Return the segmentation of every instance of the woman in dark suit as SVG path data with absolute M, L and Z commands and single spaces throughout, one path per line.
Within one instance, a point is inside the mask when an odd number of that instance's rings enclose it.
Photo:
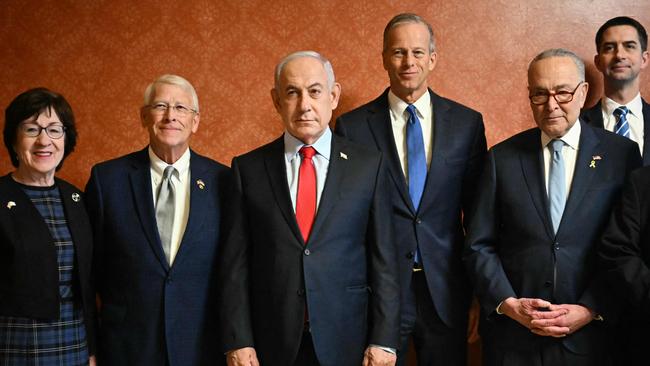
M 5 110 L 4 142 L 16 171 L 0 178 L 0 365 L 94 365 L 94 315 L 94 292 L 91 285 L 92 234 L 80 190 L 55 176 L 63 161 L 74 149 L 77 134 L 72 109 L 61 95 L 43 88 L 27 90 L 15 98 Z

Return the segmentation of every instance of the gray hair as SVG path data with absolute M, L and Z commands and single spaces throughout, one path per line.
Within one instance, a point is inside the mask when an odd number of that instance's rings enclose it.
M 326 72 L 327 76 L 328 88 L 331 92 L 335 82 L 335 77 L 334 73 L 333 68 L 330 61 L 326 58 L 317 52 L 309 50 L 304 51 L 300 51 L 292 53 L 286 56 L 276 65 L 275 72 L 275 84 L 274 86 L 276 90 L 279 90 L 280 77 L 283 70 L 287 63 L 295 59 L 306 57 L 313 58 L 321 62 Z
M 192 98 L 193 107 L 198 114 L 199 110 L 199 103 L 197 94 L 194 88 L 190 82 L 184 78 L 180 76 L 171 74 L 165 74 L 155 79 L 152 83 L 148 85 L 144 93 L 144 106 L 149 105 L 152 101 L 153 94 L 155 85 L 160 84 L 165 84 L 178 86 L 190 94 Z
M 567 57 L 571 59 L 574 63 L 577 69 L 579 78 L 581 82 L 585 82 L 585 67 L 584 63 L 581 58 L 571 51 L 566 49 L 558 48 L 553 49 L 547 49 L 535 56 L 529 64 L 528 69 L 529 73 L 533 64 L 538 61 L 549 58 L 556 57 Z
M 425 25 L 429 33 L 429 53 L 435 52 L 435 40 L 433 31 L 431 25 L 425 20 L 421 17 L 413 13 L 401 13 L 392 18 L 388 23 L 385 28 L 383 34 L 383 50 L 386 51 L 388 46 L 388 33 L 394 28 L 400 25 L 410 23 L 416 23 L 420 24 Z

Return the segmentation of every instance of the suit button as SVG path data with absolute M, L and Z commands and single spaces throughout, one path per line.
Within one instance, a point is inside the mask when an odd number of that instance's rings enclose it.
M 298 296 L 302 297 L 304 294 L 304 290 L 302 289 L 301 289 L 297 290 L 297 292 Z
M 168 277 L 166 280 L 166 282 L 169 284 L 173 282 L 171 281 L 173 281 L 171 277 Z
M 545 287 L 551 287 L 552 283 L 551 281 L 546 281 L 544 284 Z
M 414 252 L 410 252 L 406 254 L 406 258 L 409 259 L 413 259 L 414 257 Z
M 559 250 L 560 249 L 560 245 L 559 242 L 555 242 L 554 244 L 554 248 L 555 250 Z
M 305 249 L 304 251 L 304 255 L 309 256 L 311 253 L 309 249 Z
M 417 223 L 415 224 L 421 224 L 422 222 L 423 221 L 419 218 L 416 218 L 415 222 Z

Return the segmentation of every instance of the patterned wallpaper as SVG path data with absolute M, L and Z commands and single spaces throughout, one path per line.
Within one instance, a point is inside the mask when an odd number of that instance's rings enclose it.
M 592 105 L 599 96 L 602 83 L 592 63 L 594 53 L 593 36 L 601 22 L 624 11 L 650 27 L 650 3 L 644 0 L 613 1 L 609 0 L 544 1 L 520 0 L 423 1 L 403 0 L 350 1 L 340 0 L 301 1 L 225 0 L 152 1 L 100 0 L 3 0 L 0 15 L 0 106 L 3 110 L 18 93 L 35 86 L 45 86 L 62 93 L 70 102 L 77 116 L 80 139 L 74 152 L 58 175 L 80 186 L 84 185 L 93 164 L 144 147 L 147 141 L 145 132 L 140 126 L 138 112 L 145 86 L 161 73 L 177 73 L 189 79 L 198 91 L 202 112 L 201 125 L 191 144 L 199 152 L 229 165 L 232 156 L 245 152 L 278 136 L 283 127 L 272 106 L 269 90 L 272 86 L 274 65 L 283 56 L 298 49 L 315 49 L 331 59 L 344 92 L 336 116 L 375 97 L 389 84 L 381 63 L 381 33 L 386 22 L 396 13 L 407 11 L 419 13 L 431 22 L 437 37 L 439 60 L 429 84 L 440 94 L 457 100 L 482 112 L 484 116 L 490 145 L 533 125 L 526 97 L 526 69 L 528 61 L 543 48 L 564 47 L 574 50 L 587 62 L 594 92 L 590 94 Z M 0 175 L 12 171 L 4 147 L 0 156 Z M 643 91 L 649 93 L 647 72 L 643 79 Z

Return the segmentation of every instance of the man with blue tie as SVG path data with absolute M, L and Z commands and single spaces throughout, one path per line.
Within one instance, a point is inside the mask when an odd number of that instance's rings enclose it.
M 223 348 L 229 366 L 281 365 L 286 366 L 394 366 L 399 337 L 399 289 L 394 247 L 391 241 L 390 206 L 385 167 L 381 154 L 333 135 L 329 128 L 332 112 L 337 107 L 341 88 L 335 80 L 331 63 L 317 52 L 301 51 L 286 56 L 276 65 L 275 86 L 271 92 L 274 105 L 284 124 L 284 135 L 272 142 L 232 160 L 234 183 L 229 213 L 231 221 L 220 261 L 221 311 Z
M 588 92 L 583 61 L 572 52 L 562 49 L 550 49 L 539 54 L 529 63 L 528 74 L 530 107 L 537 127 L 518 134 L 490 148 L 484 172 L 478 183 L 479 191 L 469 227 L 464 257 L 482 309 L 481 328 L 484 366 L 536 365 L 541 366 L 577 366 L 612 365 L 611 345 L 607 329 L 612 312 L 608 288 L 596 270 L 596 246 L 613 204 L 628 173 L 642 164 L 636 144 L 628 139 L 580 122 L 578 118 Z
M 230 182 L 228 168 L 191 150 L 189 144 L 191 136 L 198 131 L 200 117 L 198 99 L 195 89 L 186 79 L 176 75 L 162 75 L 147 87 L 140 113 L 142 125 L 149 135 L 149 146 L 139 151 L 94 166 L 86 190 L 86 199 L 95 237 L 95 278 L 97 291 L 101 301 L 100 315 L 98 364 L 108 366 L 143 365 L 162 366 L 223 365 L 223 354 L 218 350 L 217 295 L 215 266 L 219 244 L 223 204 Z
M 583 112 L 582 117 L 586 122 L 594 126 L 603 128 L 629 138 L 638 143 L 640 151 L 643 157 L 644 166 L 650 165 L 650 105 L 640 96 L 640 72 L 648 66 L 649 56 L 647 49 L 648 38 L 645 28 L 636 20 L 625 16 L 621 16 L 610 19 L 599 28 L 595 37 L 597 52 L 594 58 L 594 63 L 604 78 L 604 94 L 600 102 Z
M 387 161 L 390 177 L 388 184 L 392 193 L 393 212 L 391 217 L 395 235 L 393 241 L 398 251 L 401 291 L 401 337 L 398 365 L 405 365 L 409 340 L 413 341 L 419 365 L 466 366 L 468 315 L 471 299 L 471 288 L 461 261 L 462 246 L 464 239 L 464 220 L 467 220 L 486 151 L 486 142 L 481 114 L 458 103 L 440 96 L 428 88 L 427 78 L 436 66 L 437 56 L 432 28 L 422 17 L 405 12 L 391 19 L 384 30 L 383 64 L 390 81 L 390 88 L 373 101 L 341 116 L 337 121 L 336 132 L 344 137 L 381 151 Z

